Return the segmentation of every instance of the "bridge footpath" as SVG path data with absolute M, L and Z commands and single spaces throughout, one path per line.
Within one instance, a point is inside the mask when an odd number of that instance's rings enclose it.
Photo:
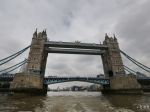
M 104 78 L 90 77 L 45 77 L 44 79 L 44 83 L 48 85 L 51 84 L 61 83 L 65 82 L 78 81 L 86 82 L 98 84 L 103 85 L 109 85 L 110 84 L 109 79 L 110 78 Z
M 44 76 L 44 84 L 47 85 L 61 83 L 75 81 L 87 82 L 92 83 L 99 84 L 105 87 L 108 87 L 110 83 L 110 82 L 109 78 L 105 78 L 91 77 L 53 77 L 55 76 L 51 77 L 46 76 L 45 78 Z M 6 91 L 10 91 L 10 85 L 14 78 L 14 74 L 9 74 L 11 75 L 1 75 L 0 78 L 0 91 L 2 92 Z M 144 92 L 150 92 L 150 77 L 144 77 L 146 78 L 141 77 L 139 78 L 137 78 L 137 80 L 140 84 L 141 85 Z

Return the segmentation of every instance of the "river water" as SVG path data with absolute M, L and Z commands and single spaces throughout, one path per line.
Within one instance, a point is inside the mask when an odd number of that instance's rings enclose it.
M 150 112 L 150 94 L 138 95 L 103 95 L 99 92 L 47 92 L 49 93 L 45 96 L 41 96 L 21 95 L 16 95 L 0 94 L 0 112 Z

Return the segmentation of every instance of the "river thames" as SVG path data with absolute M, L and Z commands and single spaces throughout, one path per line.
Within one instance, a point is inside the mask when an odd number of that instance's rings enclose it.
M 150 94 L 138 95 L 103 95 L 99 92 L 47 92 L 49 93 L 45 96 L 41 96 L 21 95 L 16 95 L 0 94 L 0 112 L 150 112 Z

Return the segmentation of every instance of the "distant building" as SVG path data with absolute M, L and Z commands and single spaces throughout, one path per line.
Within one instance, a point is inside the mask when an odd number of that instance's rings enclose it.
M 100 91 L 101 90 L 101 86 L 97 84 L 95 84 L 91 85 L 88 89 L 88 91 Z
M 71 89 L 71 91 L 81 91 L 82 89 L 81 88 L 83 87 L 77 86 L 72 86 Z

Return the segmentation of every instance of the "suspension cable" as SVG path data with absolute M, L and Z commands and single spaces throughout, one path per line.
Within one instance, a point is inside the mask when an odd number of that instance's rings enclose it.
M 12 66 L 2 70 L 0 70 L 0 72 L 3 72 L 15 67 L 18 65 L 23 64 L 21 63 L 27 62 L 27 59 L 25 59 L 25 60 L 18 63 Z
M 134 74 L 126 68 L 124 68 L 125 70 L 126 71 L 132 74 Z
M 124 67 L 133 72 L 134 73 L 135 73 L 137 72 L 128 67 L 124 65 Z
M 132 74 L 136 74 L 136 72 L 128 67 L 124 65 L 124 69 L 128 72 Z
M 31 46 L 27 46 L 27 47 L 19 51 L 18 52 L 11 55 L 5 58 L 0 60 L 0 62 L 9 58 L 25 50 L 29 48 Z
M 130 61 L 132 61 L 133 63 L 136 64 L 137 66 L 150 73 L 150 70 L 147 70 L 147 69 L 150 69 L 144 65 L 143 67 L 143 64 L 141 64 L 134 59 L 132 58 L 122 51 L 120 50 L 120 51 L 125 57 L 127 57 Z M 147 68 L 147 69 L 144 69 Z M 146 67 L 144 68 L 144 67 Z M 140 64 L 140 65 L 139 64 Z
M 128 55 L 124 52 L 120 50 L 121 53 L 125 56 L 131 59 L 137 63 L 143 66 L 148 69 L 150 69 L 150 68 L 139 62 Z
M 27 61 L 24 62 L 17 66 L 13 69 L 6 72 L 5 71 L 6 74 L 11 72 L 15 70 L 25 64 Z
M 12 55 L 0 60 L 0 65 L 2 65 L 10 61 L 18 56 L 28 49 L 30 46 L 29 46 L 25 48 Z
M 0 65 L 2 65 L 10 61 L 18 56 L 24 52 L 19 52 L 21 53 L 17 54 L 13 57 L 8 60 L 4 61 L 5 62 L 0 63 Z
M 138 64 L 134 61 L 132 59 L 128 58 L 129 60 L 142 69 L 150 73 L 150 71 L 146 69 L 142 66 Z

